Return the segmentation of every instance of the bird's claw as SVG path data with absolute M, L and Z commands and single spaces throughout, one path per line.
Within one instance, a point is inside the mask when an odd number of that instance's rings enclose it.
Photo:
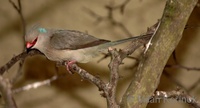
M 67 61 L 65 62 L 66 64 L 65 63 L 67 71 L 71 74 L 75 73 L 70 70 L 70 69 L 72 65 L 76 63 L 76 61 Z

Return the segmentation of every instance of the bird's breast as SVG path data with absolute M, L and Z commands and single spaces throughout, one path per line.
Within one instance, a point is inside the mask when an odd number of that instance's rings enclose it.
M 64 61 L 71 60 L 76 61 L 80 63 L 86 63 L 90 61 L 91 59 L 95 57 L 94 54 L 96 52 L 92 51 L 92 52 L 90 51 L 95 49 L 84 48 L 86 49 L 70 50 L 62 50 L 50 49 L 46 49 L 45 53 L 44 53 L 47 58 L 53 61 Z

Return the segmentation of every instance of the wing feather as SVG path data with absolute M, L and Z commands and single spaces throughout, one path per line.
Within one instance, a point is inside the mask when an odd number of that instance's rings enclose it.
M 68 49 L 73 50 L 84 48 L 86 48 L 98 45 L 105 43 L 110 42 L 110 41 L 102 39 L 99 39 L 93 36 L 89 35 L 86 33 L 81 32 L 73 30 L 57 30 L 53 32 L 51 37 L 50 40 L 50 44 L 53 48 L 57 49 L 62 50 Z

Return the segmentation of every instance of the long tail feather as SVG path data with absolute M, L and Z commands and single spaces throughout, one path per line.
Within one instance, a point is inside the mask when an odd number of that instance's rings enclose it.
M 131 41 L 138 39 L 147 38 L 151 38 L 152 34 L 144 34 L 146 35 L 142 35 L 128 38 L 115 41 L 109 42 L 102 44 L 102 46 L 100 47 L 105 48 L 117 45 L 123 43 Z

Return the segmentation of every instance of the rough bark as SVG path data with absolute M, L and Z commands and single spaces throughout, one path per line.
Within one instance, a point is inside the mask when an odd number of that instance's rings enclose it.
M 198 0 L 168 0 L 165 7 L 161 21 L 160 26 L 152 39 L 151 44 L 149 48 L 146 53 L 142 56 L 142 59 L 139 65 L 136 73 L 132 81 L 122 99 L 121 104 L 121 108 L 144 108 L 147 106 L 149 99 L 156 89 L 157 88 L 160 81 L 160 77 L 167 62 L 170 56 L 178 44 L 182 37 L 182 34 L 185 26 L 190 15 Z

